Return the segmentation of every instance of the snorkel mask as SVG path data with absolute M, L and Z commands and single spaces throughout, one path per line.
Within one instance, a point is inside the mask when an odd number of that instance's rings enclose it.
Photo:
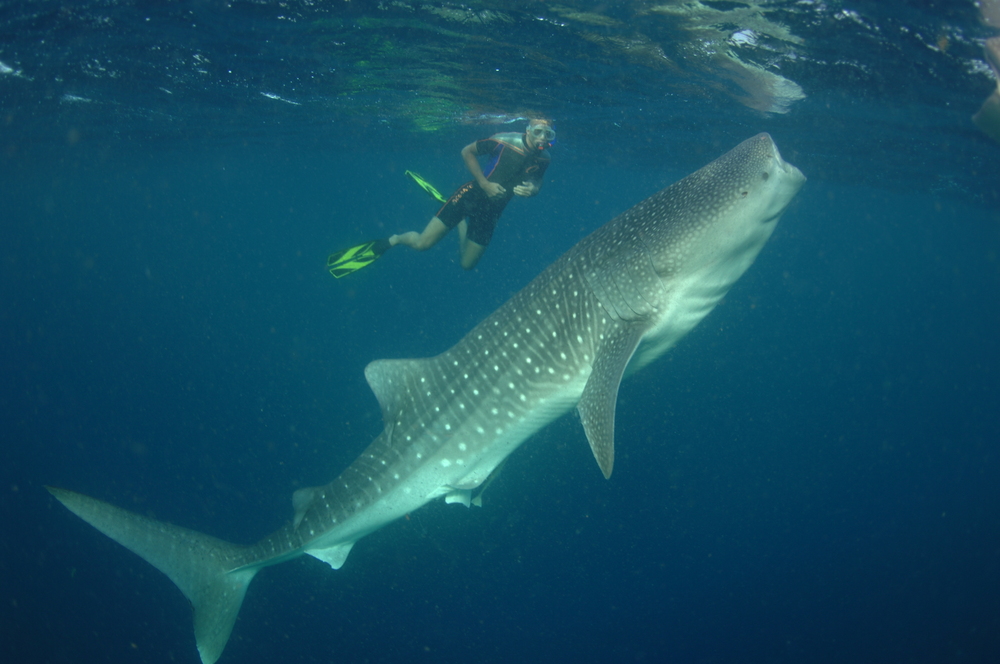
M 556 133 L 553 127 L 547 122 L 530 123 L 526 129 L 526 134 L 530 135 L 533 140 L 536 144 L 536 148 L 541 151 L 554 144 Z

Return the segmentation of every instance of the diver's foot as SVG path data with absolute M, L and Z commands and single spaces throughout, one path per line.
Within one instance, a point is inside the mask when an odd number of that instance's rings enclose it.
M 406 233 L 393 235 L 388 238 L 389 245 L 394 246 L 398 244 L 404 244 L 413 248 L 416 248 L 416 242 L 419 241 L 420 234 L 414 231 L 411 231 Z

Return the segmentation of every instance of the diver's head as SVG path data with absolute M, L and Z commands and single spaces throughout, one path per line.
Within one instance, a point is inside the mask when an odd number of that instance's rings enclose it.
M 555 131 L 552 121 L 544 118 L 531 118 L 525 131 L 526 141 L 530 149 L 543 150 L 552 145 L 555 138 Z

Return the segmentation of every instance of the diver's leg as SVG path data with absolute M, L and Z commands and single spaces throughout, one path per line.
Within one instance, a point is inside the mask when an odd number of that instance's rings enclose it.
M 450 230 L 439 218 L 435 216 L 429 222 L 423 231 L 419 233 L 412 231 L 405 233 L 391 236 L 389 239 L 390 245 L 404 244 L 418 251 L 423 251 L 435 245 Z
M 457 226 L 459 238 L 459 250 L 461 262 L 464 269 L 468 270 L 473 268 L 485 250 L 485 246 L 480 245 L 477 243 L 468 239 L 468 219 L 463 219 Z
M 459 226 L 460 250 L 461 264 L 464 270 L 470 270 L 474 268 L 484 253 L 492 235 L 492 231 L 496 223 L 496 219 L 480 214 L 463 219 Z
M 470 270 L 474 268 L 482 256 L 486 249 L 486 247 L 470 240 L 466 240 L 461 252 L 461 264 L 464 270 Z

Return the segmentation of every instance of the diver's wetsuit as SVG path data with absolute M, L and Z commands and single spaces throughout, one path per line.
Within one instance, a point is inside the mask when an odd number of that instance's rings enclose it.
M 513 188 L 528 180 L 540 186 L 544 172 L 550 162 L 548 154 L 541 150 L 531 150 L 527 147 L 524 134 L 510 133 L 501 133 L 476 142 L 476 156 L 492 155 L 482 171 L 487 180 L 500 184 L 506 190 L 504 194 L 490 200 L 476 181 L 468 182 L 453 193 L 436 215 L 450 230 L 464 218 L 468 220 L 467 239 L 482 246 L 488 245 L 498 220 L 507 204 L 514 195 Z

